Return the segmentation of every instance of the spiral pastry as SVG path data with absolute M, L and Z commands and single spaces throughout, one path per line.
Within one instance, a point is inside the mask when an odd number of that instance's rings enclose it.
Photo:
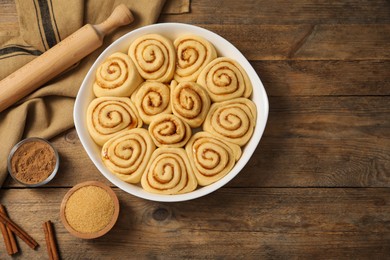
M 254 129 L 256 118 L 256 106 L 251 100 L 244 98 L 238 98 L 227 101 L 214 103 L 211 107 L 203 126 L 204 130 L 226 141 L 234 143 L 242 146 L 247 143 L 252 135 Z
M 175 80 L 172 80 L 170 84 L 170 88 L 171 92 L 172 93 L 174 89 L 175 89 L 178 84 L 179 83 Z
M 122 180 L 129 183 L 139 183 L 142 175 L 152 154 L 155 149 L 155 146 L 146 129 L 140 128 L 136 128 L 119 133 L 105 143 L 101 151 L 101 155 L 103 162 L 108 169 Z
M 245 71 L 238 62 L 226 57 L 220 57 L 210 62 L 202 71 L 197 79 L 197 83 L 205 87 L 210 96 L 211 100 L 215 102 L 229 100 L 233 98 L 244 97 L 249 97 L 252 92 L 252 85 L 250 79 Z
M 135 105 L 138 110 L 140 116 L 144 123 L 149 124 L 157 115 L 162 114 L 166 114 L 171 113 L 170 96 L 170 87 L 162 83 L 153 81 L 146 81 L 140 85 L 140 86 L 132 96 L 132 100 L 134 100 Z
M 175 40 L 174 44 L 176 51 L 176 70 L 174 76 L 175 80 L 179 82 L 188 81 L 196 81 L 200 73 L 205 66 L 214 59 L 217 58 L 217 53 L 214 47 L 210 42 L 203 38 L 195 35 L 183 35 Z
M 95 75 L 96 77 L 93 87 L 94 94 L 98 97 L 106 96 L 129 97 L 131 94 L 143 80 L 138 72 L 129 56 L 123 53 L 118 52 L 109 56 L 98 68 Z
M 156 146 L 161 147 L 183 147 L 187 142 L 191 136 L 192 132 L 191 133 L 191 128 L 188 124 L 184 122 L 179 118 L 174 115 L 170 114 L 160 114 L 153 120 L 149 126 L 149 132 Z
M 193 135 L 186 146 L 186 151 L 193 169 L 199 185 L 204 186 L 208 185 L 217 181 L 229 173 L 241 155 L 241 150 L 238 145 L 230 143 L 226 143 L 218 138 L 207 132 L 199 132 Z
M 129 98 L 123 97 L 100 97 L 94 99 L 89 105 L 87 111 L 87 127 L 90 134 L 95 143 L 101 146 L 109 139 L 119 132 L 130 129 L 141 127 L 143 123 L 134 105 Z
M 141 182 L 143 189 L 151 193 L 166 194 L 180 194 L 190 192 L 196 189 L 197 186 L 197 182 L 186 153 L 183 148 L 158 148 L 153 153 L 147 167 L 145 172 L 142 177 Z
M 203 87 L 198 84 L 194 82 L 180 82 L 174 89 L 171 94 L 171 101 L 173 114 L 174 114 L 190 125 L 193 128 L 199 127 L 203 122 L 206 117 L 208 111 L 210 107 L 211 102 L 209 97 L 206 91 Z
M 129 55 L 135 64 L 138 71 L 144 79 L 162 82 L 169 82 L 173 78 L 175 67 L 175 59 L 176 61 L 175 50 L 173 44 L 170 40 L 158 34 L 149 34 L 137 38 L 130 46 L 128 52 Z

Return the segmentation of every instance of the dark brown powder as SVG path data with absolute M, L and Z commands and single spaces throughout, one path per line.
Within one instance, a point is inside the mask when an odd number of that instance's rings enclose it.
M 53 171 L 56 164 L 56 157 L 54 151 L 50 145 L 42 141 L 28 141 L 30 142 L 23 143 L 15 152 L 12 157 L 11 162 L 11 167 L 14 177 L 23 183 L 30 184 L 34 184 L 39 183 L 43 181 L 48 178 Z

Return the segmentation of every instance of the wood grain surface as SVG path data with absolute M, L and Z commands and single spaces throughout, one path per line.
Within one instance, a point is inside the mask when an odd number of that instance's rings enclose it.
M 99 172 L 88 158 L 74 128 L 52 139 L 61 156 L 60 171 L 54 180 L 43 188 L 25 189 L 9 178 L 0 192 L 0 202 L 6 206 L 10 216 L 36 239 L 41 246 L 36 250 L 32 250 L 19 240 L 20 254 L 13 258 L 28 259 L 47 259 L 42 223 L 50 219 L 54 223 L 61 257 L 66 259 L 387 259 L 390 254 L 390 2 L 386 0 L 361 1 L 357 0 L 333 1 L 285 0 L 225 1 L 192 0 L 190 13 L 178 15 L 162 14 L 158 22 L 180 22 L 192 24 L 214 31 L 234 44 L 248 59 L 259 75 L 266 89 L 270 103 L 270 115 L 264 135 L 253 156 L 240 174 L 226 186 L 211 194 L 192 201 L 177 203 L 162 203 L 143 200 L 130 195 L 113 186 Z M 119 198 L 121 206 L 118 222 L 108 234 L 96 240 L 88 241 L 77 239 L 67 232 L 60 222 L 59 210 L 62 198 L 69 189 L 79 182 L 97 180 L 112 186 Z M 0 31 L 9 31 L 3 35 L 17 35 L 18 21 L 14 0 L 0 0 Z M 0 237 L 0 259 L 7 259 L 5 248 Z

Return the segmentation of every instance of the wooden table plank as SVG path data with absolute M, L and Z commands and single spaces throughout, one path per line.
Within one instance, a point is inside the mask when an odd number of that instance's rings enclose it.
M 264 138 L 261 142 L 256 154 L 249 161 L 242 171 L 228 186 L 233 187 L 351 187 L 389 187 L 390 175 L 389 152 L 388 148 L 390 144 L 388 140 L 371 143 L 368 139 L 346 141 L 338 140 L 317 140 L 301 138 L 291 138 L 282 140 L 279 138 Z
M 390 95 L 390 62 L 382 60 L 358 61 L 303 61 L 255 61 L 251 62 L 262 81 L 269 96 L 312 96 L 345 95 L 349 96 L 370 95 Z
M 330 1 L 316 2 L 305 0 L 298 0 L 291 4 L 289 0 L 233 1 L 224 1 L 222 5 L 220 1 L 197 0 L 191 2 L 191 13 L 183 15 L 172 15 L 162 14 L 159 20 L 161 22 L 175 22 L 192 23 L 195 21 L 200 24 L 274 24 L 282 25 L 289 24 L 385 24 L 390 22 L 389 11 L 390 13 L 390 4 L 385 0 L 375 0 L 364 2 L 351 0 L 339 2 Z M 3 21 L 9 19 L 9 23 L 3 28 L 17 28 L 18 24 L 17 15 L 14 0 L 0 0 L 0 16 Z
M 247 25 L 205 24 L 207 25 L 199 25 L 220 35 L 229 41 L 241 51 L 247 59 L 252 60 L 379 60 L 377 59 L 386 60 L 390 59 L 390 24 L 378 25 L 346 25 L 344 24 L 332 25 Z
M 358 1 L 354 0 L 334 1 L 321 1 L 299 0 L 290 1 L 288 0 L 262 0 L 240 1 L 219 1 L 197 0 L 191 2 L 191 14 L 175 16 L 163 15 L 160 20 L 163 22 L 177 22 L 192 23 L 195 21 L 202 24 L 298 24 L 331 24 L 350 23 L 348 24 L 390 23 L 390 5 L 388 1 L 384 0 Z
M 16 7 L 14 1 L 15 0 L 0 0 L 0 37 L 5 36 L 15 36 L 19 34 L 19 25 L 17 15 Z
M 239 258 L 243 256 L 292 258 L 297 257 L 321 257 L 325 251 L 327 258 L 357 256 L 363 257 L 382 258 L 390 253 L 390 189 L 279 189 L 275 188 L 257 189 L 244 189 L 226 188 L 199 199 L 182 203 L 157 203 L 136 198 L 117 189 L 115 191 L 119 197 L 121 209 L 117 224 L 107 235 L 92 241 L 85 241 L 72 237 L 64 228 L 60 222 L 59 215 L 60 202 L 68 189 L 38 188 L 40 189 L 14 189 L 0 192 L 1 201 L 7 208 L 11 217 L 42 245 L 35 252 L 19 241 L 24 258 L 37 259 L 46 255 L 43 232 L 40 224 L 49 219 L 53 221 L 58 237 L 59 248 L 64 259 L 132 258 L 209 258 L 220 257 Z M 4 253 L 4 245 L 0 242 L 0 251 Z

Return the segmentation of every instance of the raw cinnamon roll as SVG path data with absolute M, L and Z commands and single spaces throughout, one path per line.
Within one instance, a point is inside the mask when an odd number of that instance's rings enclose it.
M 141 182 L 143 189 L 151 193 L 166 194 L 178 194 L 190 192 L 196 189 L 197 185 L 197 182 L 191 167 L 186 153 L 183 148 L 157 148 L 153 153 L 145 172 L 142 177 Z
M 193 135 L 186 146 L 186 151 L 193 169 L 199 185 L 205 186 L 217 181 L 229 173 L 241 155 L 241 150 L 239 146 L 235 144 L 225 142 L 207 132 L 199 132 Z
M 92 138 L 97 144 L 101 146 L 109 139 L 119 132 L 130 129 L 141 127 L 143 123 L 134 105 L 129 98 L 123 97 L 100 97 L 94 99 L 89 105 L 87 111 L 87 128 Z
M 174 76 L 175 80 L 179 82 L 186 81 L 195 81 L 204 67 L 210 62 L 217 57 L 217 53 L 214 47 L 210 42 L 203 38 L 199 36 L 193 35 L 183 35 L 175 40 L 174 44 L 176 51 L 176 70 Z
M 153 81 L 146 81 L 140 85 L 132 97 L 138 110 L 139 114 L 141 118 L 146 124 L 150 124 L 155 117 L 160 114 L 166 114 L 171 113 L 170 96 L 170 87 L 162 83 Z
M 214 103 L 211 107 L 206 119 L 203 125 L 203 129 L 208 132 L 209 132 L 226 141 L 234 143 L 242 146 L 246 144 L 252 136 L 255 125 L 256 117 L 256 106 L 251 100 L 244 98 L 238 98 L 227 101 Z
M 174 89 L 171 94 L 171 101 L 173 114 L 174 114 L 190 125 L 193 128 L 199 127 L 203 122 L 206 117 L 208 111 L 211 103 L 210 99 L 206 91 L 203 87 L 198 84 L 194 82 L 180 82 Z
M 252 92 L 252 85 L 250 79 L 245 71 L 238 62 L 229 58 L 225 57 L 220 57 L 210 62 L 202 71 L 197 79 L 197 83 L 205 87 L 210 96 L 211 100 L 215 102 L 229 100 L 233 98 L 244 97 L 249 97 Z
M 114 96 L 127 97 L 131 95 L 131 94 L 143 80 L 138 72 L 129 56 L 123 53 L 118 52 L 109 56 L 98 68 L 96 72 L 96 77 L 95 81 L 93 85 L 93 89 L 95 96 L 99 97 L 106 96 Z
M 172 93 L 173 91 L 176 87 L 178 84 L 179 83 L 175 80 L 172 80 L 170 84 L 170 89 Z
M 191 131 L 191 127 L 186 123 L 176 116 L 171 114 L 160 114 L 153 120 L 149 126 L 149 132 L 156 146 L 161 147 L 183 147 L 187 142 L 191 136 L 192 132 Z
M 175 59 L 176 61 L 175 50 L 173 44 L 170 40 L 158 34 L 149 34 L 137 38 L 130 46 L 128 52 L 129 55 L 135 64 L 138 71 L 144 79 L 162 82 L 169 82 L 173 77 L 175 66 Z
M 110 171 L 124 181 L 130 183 L 137 183 L 139 182 L 144 171 L 155 148 L 154 144 L 146 129 L 140 128 L 135 128 L 116 135 L 105 143 L 101 151 L 101 155 L 103 162 Z

